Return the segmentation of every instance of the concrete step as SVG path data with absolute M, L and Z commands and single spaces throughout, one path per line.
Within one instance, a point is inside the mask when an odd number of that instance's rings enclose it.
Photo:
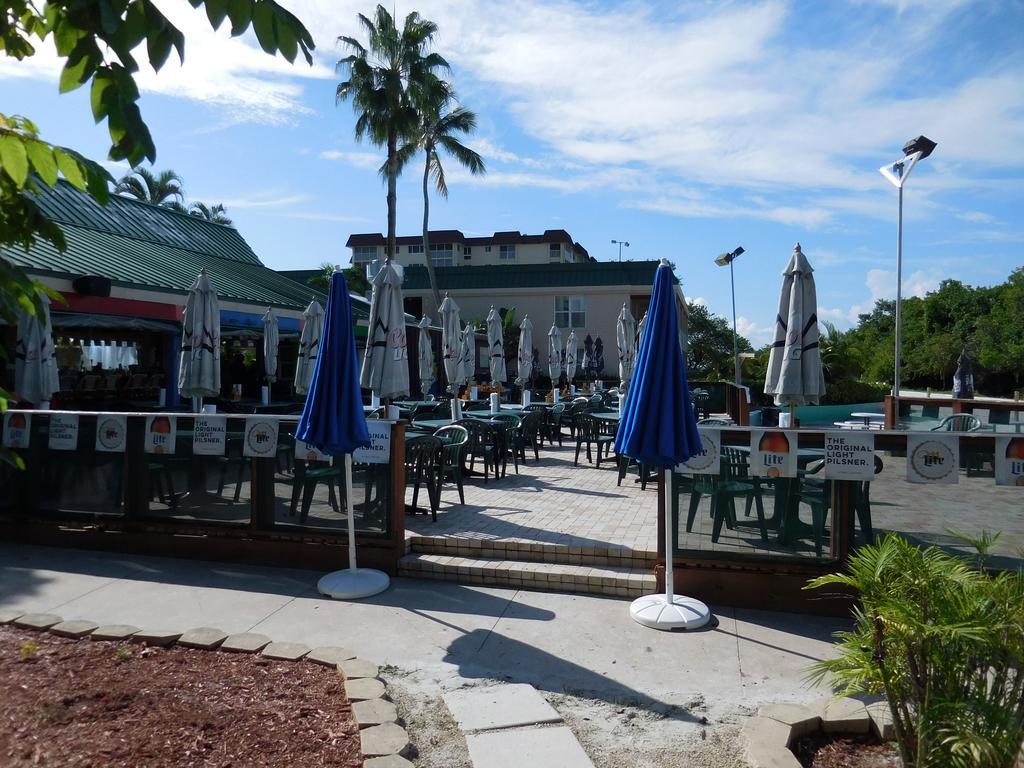
M 522 541 L 504 541 L 454 536 L 428 536 L 414 535 L 407 539 L 407 552 L 487 559 L 509 560 L 587 566 L 612 567 L 653 571 L 656 561 L 656 552 L 633 550 L 620 545 L 598 544 L 583 546 L 538 543 Z
M 467 584 L 475 584 L 550 591 L 583 593 L 628 598 L 635 598 L 655 591 L 655 579 L 652 569 L 638 569 L 613 566 L 599 566 L 469 557 L 413 552 L 399 560 L 399 574 L 403 576 L 451 581 Z

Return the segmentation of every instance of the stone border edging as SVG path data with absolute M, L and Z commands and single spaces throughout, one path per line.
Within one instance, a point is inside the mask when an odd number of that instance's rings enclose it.
M 806 706 L 789 703 L 779 703 L 762 706 L 755 717 L 749 719 L 742 727 L 742 733 L 746 741 L 746 756 L 751 768 L 802 768 L 790 748 L 794 741 L 819 729 L 827 733 L 873 734 L 879 738 L 888 742 L 894 738 L 891 716 L 886 702 L 866 704 L 854 699 L 842 697 L 822 699 Z
M 355 656 L 351 651 L 339 646 L 310 647 L 301 643 L 275 642 L 265 635 L 247 632 L 230 635 L 218 629 L 207 627 L 192 628 L 181 632 L 166 630 L 145 630 L 129 625 L 100 625 L 88 620 L 66 620 L 54 614 L 0 610 L 0 625 L 10 625 L 70 638 L 137 642 L 152 646 L 167 647 L 177 644 L 187 648 L 228 652 L 259 654 L 268 659 L 291 661 L 304 660 L 335 668 L 342 677 L 355 722 L 359 728 L 360 746 L 365 768 L 412 768 L 412 763 L 401 755 L 410 749 L 409 733 L 399 724 L 396 706 L 388 699 L 385 683 L 380 679 L 378 666 Z

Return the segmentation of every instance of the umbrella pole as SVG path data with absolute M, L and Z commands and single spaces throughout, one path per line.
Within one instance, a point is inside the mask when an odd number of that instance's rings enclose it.
M 673 481 L 672 476 L 674 474 L 672 468 L 665 468 L 665 491 L 665 509 L 664 522 L 665 534 L 664 538 L 665 548 L 665 599 L 667 604 L 671 605 L 674 600 L 673 546 L 671 504 L 673 489 L 672 485 Z
M 696 599 L 674 594 L 672 512 L 673 474 L 674 470 L 670 467 L 665 469 L 664 480 L 660 484 L 664 490 L 665 515 L 664 519 L 665 533 L 664 539 L 665 551 L 665 588 L 664 593 L 648 595 L 635 599 L 630 605 L 630 615 L 637 622 L 647 627 L 662 630 L 690 630 L 699 628 L 710 622 L 711 612 L 707 605 Z
M 344 477 L 346 497 L 347 526 L 348 542 L 348 552 L 349 570 L 354 573 L 357 569 L 353 498 L 352 465 L 352 454 L 347 453 L 344 459 Z
M 386 573 L 374 569 L 357 567 L 352 474 L 352 453 L 344 455 L 343 481 L 345 485 L 348 544 L 348 568 L 328 573 L 320 579 L 317 586 L 320 593 L 336 599 L 355 599 L 372 596 L 381 592 L 388 588 L 390 581 Z

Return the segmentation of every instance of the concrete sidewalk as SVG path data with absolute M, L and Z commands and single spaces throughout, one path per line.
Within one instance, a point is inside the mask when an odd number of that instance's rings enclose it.
M 360 602 L 335 602 L 318 596 L 314 586 L 322 573 L 0 543 L 0 609 L 30 610 L 109 623 L 128 623 L 147 629 L 196 626 L 216 627 L 230 633 L 256 631 L 279 641 L 346 646 L 362 658 L 397 668 L 414 694 L 435 696 L 487 680 L 527 683 L 549 694 L 582 697 L 615 707 L 630 706 L 653 713 L 659 729 L 657 741 L 700 736 L 703 729 L 749 714 L 762 702 L 809 701 L 827 692 L 809 689 L 804 681 L 808 665 L 832 652 L 831 633 L 845 625 L 836 620 L 713 606 L 718 626 L 690 634 L 664 633 L 644 628 L 630 620 L 627 601 L 587 596 L 467 586 L 396 578 L 388 592 Z

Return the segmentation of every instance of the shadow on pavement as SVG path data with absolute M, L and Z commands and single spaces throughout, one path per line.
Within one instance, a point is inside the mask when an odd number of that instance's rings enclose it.
M 683 707 L 656 699 L 635 689 L 576 664 L 572 663 L 527 644 L 486 629 L 478 629 L 459 637 L 450 644 L 444 661 L 457 666 L 460 677 L 468 679 L 495 679 L 515 683 L 525 683 L 552 693 L 564 693 L 602 700 L 611 704 L 635 706 L 661 715 L 667 719 L 693 723 L 703 722 L 702 716 L 693 714 Z

